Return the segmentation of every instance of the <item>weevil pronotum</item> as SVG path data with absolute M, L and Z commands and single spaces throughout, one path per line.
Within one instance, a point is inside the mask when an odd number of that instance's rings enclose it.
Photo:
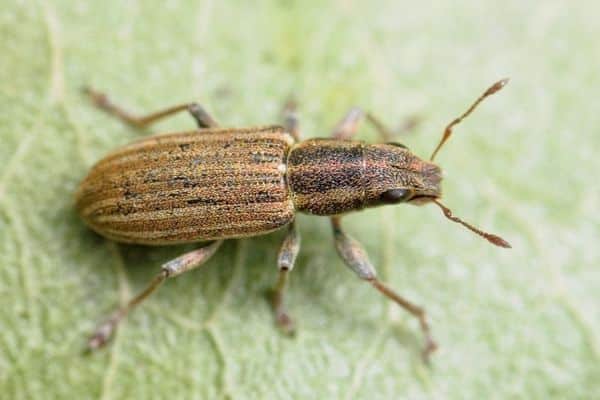
M 198 124 L 198 129 L 186 132 L 164 134 L 141 139 L 114 151 L 97 163 L 81 183 L 76 194 L 76 206 L 83 220 L 96 232 L 114 241 L 150 245 L 167 245 L 206 241 L 210 243 L 166 263 L 145 289 L 111 315 L 98 327 L 89 340 L 88 347 L 95 350 L 107 343 L 121 320 L 165 281 L 204 264 L 218 249 L 224 240 L 265 234 L 287 226 L 287 231 L 278 255 L 278 279 L 271 298 L 276 324 L 286 333 L 294 333 L 294 324 L 287 311 L 284 298 L 288 277 L 300 248 L 300 239 L 294 220 L 296 212 L 330 217 L 336 249 L 344 263 L 362 279 L 417 318 L 425 338 L 423 353 L 426 358 L 436 347 L 425 310 L 400 296 L 377 278 L 375 270 L 362 246 L 343 230 L 340 217 L 349 212 L 382 205 L 404 203 L 419 205 L 431 203 L 437 205 L 445 216 L 501 247 L 511 247 L 503 238 L 480 230 L 456 217 L 440 201 L 441 170 L 433 161 L 438 151 L 450 136 L 453 128 L 472 112 L 483 99 L 504 87 L 508 80 L 504 78 L 491 86 L 461 116 L 450 122 L 428 162 L 414 155 L 405 146 L 396 142 L 373 144 L 351 140 L 361 120 L 365 119 L 387 140 L 391 132 L 371 114 L 354 107 L 337 125 L 330 139 L 301 140 L 298 122 L 293 106 L 287 107 L 284 126 L 272 126 L 241 128 L 223 128 L 197 103 L 182 104 L 140 117 L 130 114 L 114 104 L 105 95 L 90 88 L 83 89 L 95 105 L 134 127 L 143 128 L 159 120 L 182 111 L 188 111 Z

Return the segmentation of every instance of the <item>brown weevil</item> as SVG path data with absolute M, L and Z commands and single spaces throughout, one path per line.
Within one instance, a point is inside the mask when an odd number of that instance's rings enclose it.
M 134 116 L 113 104 L 105 95 L 90 88 L 83 89 L 95 105 L 132 126 L 142 128 L 181 111 L 188 111 L 198 124 L 197 130 L 151 136 L 117 149 L 95 164 L 76 191 L 76 208 L 83 219 L 96 233 L 118 242 L 148 245 L 165 245 L 209 241 L 207 245 L 165 263 L 147 287 L 100 325 L 88 341 L 88 349 L 96 349 L 107 343 L 121 320 L 165 281 L 204 264 L 218 249 L 225 239 L 262 235 L 287 226 L 287 231 L 278 255 L 279 276 L 271 299 L 277 325 L 287 333 L 293 333 L 294 325 L 285 306 L 284 298 L 288 277 L 300 248 L 300 238 L 294 222 L 296 212 L 330 217 L 336 249 L 345 264 L 362 279 L 417 318 L 425 338 L 424 354 L 426 358 L 436 348 L 424 309 L 403 298 L 377 279 L 375 270 L 362 246 L 342 229 L 340 219 L 343 214 L 375 206 L 403 203 L 419 205 L 432 203 L 440 207 L 446 217 L 462 225 L 499 247 L 511 247 L 503 238 L 482 231 L 454 216 L 440 201 L 441 169 L 433 163 L 435 155 L 450 136 L 453 128 L 472 112 L 483 99 L 504 87 L 508 80 L 503 79 L 491 86 L 464 113 L 449 124 L 428 162 L 421 160 L 400 143 L 369 144 L 351 139 L 357 130 L 358 124 L 364 117 L 385 138 L 390 138 L 390 131 L 372 115 L 354 107 L 335 128 L 331 138 L 301 140 L 294 106 L 288 106 L 284 126 L 272 126 L 241 128 L 223 128 L 197 103 L 179 105 L 141 117 Z

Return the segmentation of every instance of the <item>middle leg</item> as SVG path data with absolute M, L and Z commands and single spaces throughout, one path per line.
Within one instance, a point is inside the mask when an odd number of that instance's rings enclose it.
M 287 309 L 284 296 L 287 288 L 289 273 L 293 269 L 300 247 L 300 237 L 293 221 L 289 226 L 288 231 L 281 246 L 278 257 L 278 267 L 279 273 L 278 280 L 275 287 L 272 292 L 271 303 L 273 308 L 276 324 L 285 334 L 292 335 L 295 333 L 295 326 L 293 320 L 289 315 Z
M 282 115 L 283 113 L 283 123 L 285 128 L 287 132 L 291 134 L 294 139 L 298 142 L 301 140 L 301 133 L 299 125 L 299 120 L 297 112 L 297 106 L 296 101 L 291 97 L 284 105 Z

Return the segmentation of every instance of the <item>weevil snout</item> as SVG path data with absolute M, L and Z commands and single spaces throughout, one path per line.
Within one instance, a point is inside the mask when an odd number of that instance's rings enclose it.
M 408 201 L 409 203 L 415 205 L 422 205 L 441 197 L 441 191 L 442 171 L 440 167 L 430 162 L 419 159 L 420 165 L 419 167 L 420 173 L 424 183 L 423 187 L 425 188 L 416 193 Z
M 367 204 L 372 206 L 405 202 L 417 205 L 424 204 L 440 197 L 442 173 L 440 168 L 431 162 L 425 161 L 411 153 L 405 146 L 395 143 L 369 145 L 365 149 L 365 170 L 367 186 L 366 191 Z

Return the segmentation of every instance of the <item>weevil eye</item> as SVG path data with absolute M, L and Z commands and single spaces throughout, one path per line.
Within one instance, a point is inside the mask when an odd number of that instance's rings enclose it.
M 388 204 L 392 204 L 402 202 L 410 199 L 413 195 L 413 191 L 409 189 L 392 189 L 386 191 L 382 193 L 380 198 L 384 203 Z

